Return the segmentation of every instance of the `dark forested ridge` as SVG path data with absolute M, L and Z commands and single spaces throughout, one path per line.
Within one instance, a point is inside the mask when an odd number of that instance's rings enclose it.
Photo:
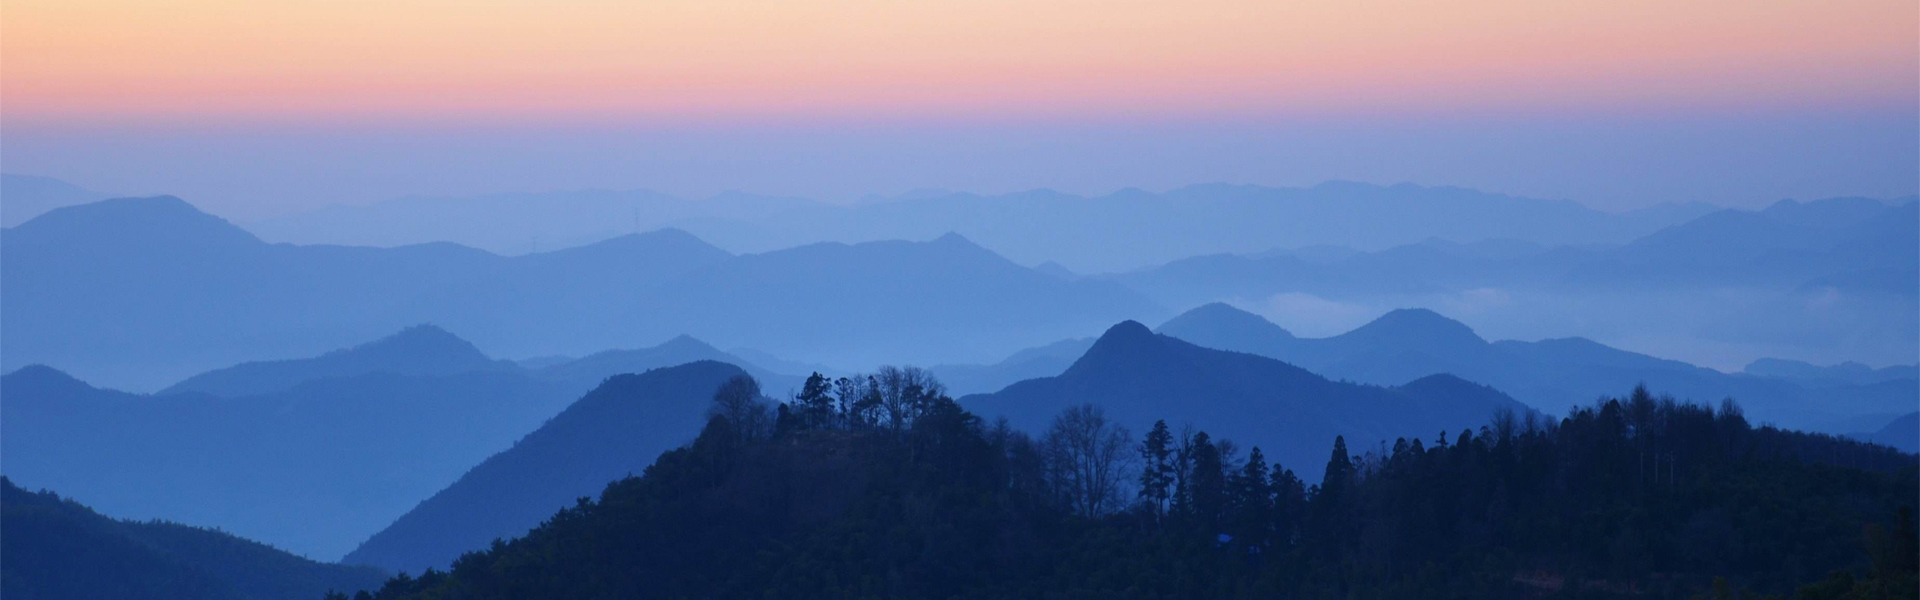
M 27 492 L 0 476 L 0 590 L 0 595 L 12 600 L 87 598 L 231 600 L 313 599 L 329 591 L 369 589 L 378 586 L 387 575 L 376 569 L 319 563 L 222 532 L 157 521 L 149 522 L 116 521 L 50 492 Z
M 468 553 L 446 570 L 394 578 L 373 596 L 384 598 L 658 597 L 1220 598 L 1749 597 L 1797 593 L 1797 598 L 1913 598 L 1919 561 L 1911 505 L 1920 489 L 1914 456 L 1846 439 L 1751 426 L 1734 403 L 1705 408 L 1636 392 L 1552 419 L 1504 411 L 1480 428 L 1399 440 L 1385 451 L 1352 450 L 1336 437 L 1319 482 L 1303 481 L 1300 465 L 1268 465 L 1258 448 L 1241 449 L 1200 432 L 1177 432 L 1163 423 L 1131 424 L 1146 432 L 1137 443 L 1095 406 L 1070 407 L 1039 437 L 984 422 L 941 394 L 937 383 L 910 370 L 893 391 L 879 377 L 846 385 L 816 377 L 788 403 L 767 407 L 749 387 L 729 383 L 716 392 L 708 426 L 691 445 L 667 452 L 641 476 L 623 479 L 557 513 L 525 537 Z

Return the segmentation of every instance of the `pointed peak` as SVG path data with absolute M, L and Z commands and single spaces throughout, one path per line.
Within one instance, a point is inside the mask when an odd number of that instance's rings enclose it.
M 337 353 L 358 354 L 384 354 L 392 353 L 396 356 L 406 355 L 415 358 L 425 356 L 460 357 L 482 362 L 490 360 L 472 343 L 436 325 L 423 323 L 408 327 L 396 333 L 348 349 L 336 351 Z
M 956 232 L 948 231 L 931 241 L 930 243 L 948 245 L 961 245 L 973 247 L 979 246 L 967 238 Z
M 687 334 L 680 334 L 660 344 L 655 348 L 664 349 L 686 349 L 719 352 L 717 348 L 699 339 Z

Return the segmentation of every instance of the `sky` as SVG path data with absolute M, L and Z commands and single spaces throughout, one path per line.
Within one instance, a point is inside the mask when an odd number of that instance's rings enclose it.
M 1753 206 L 1788 197 L 1912 195 L 1920 183 L 1920 3 L 1904 0 L 1571 0 L 1193 0 L 462 0 L 5 0 L 0 10 L 0 170 L 57 177 L 108 193 L 175 193 L 216 212 L 243 219 L 400 196 L 588 188 L 647 188 L 695 197 L 730 190 L 841 200 L 927 188 L 999 192 L 1045 187 L 1086 194 L 1212 181 L 1304 186 L 1330 179 L 1466 186 L 1624 210 L 1672 200 Z

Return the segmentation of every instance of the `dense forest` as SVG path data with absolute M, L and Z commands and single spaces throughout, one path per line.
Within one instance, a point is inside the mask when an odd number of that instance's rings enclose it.
M 869 597 L 953 598 L 1500 597 L 1914 598 L 1920 562 L 1911 505 L 1920 489 L 1914 456 L 1845 439 L 1752 426 L 1731 400 L 1713 408 L 1654 397 L 1644 389 L 1573 410 L 1558 420 L 1502 412 L 1475 431 L 1440 432 L 1378 448 L 1349 448 L 1336 437 L 1325 465 L 1270 465 L 1257 449 L 1154 422 L 1138 440 L 1093 405 L 1070 408 L 1037 438 L 962 410 L 923 370 L 893 369 L 834 382 L 815 375 L 788 402 L 768 403 L 750 379 L 738 378 L 717 389 L 708 425 L 691 445 L 665 453 L 642 475 L 610 483 L 598 500 L 583 497 L 522 538 L 466 554 L 445 571 L 397 577 L 362 598 Z M 1325 469 L 1317 484 L 1296 473 Z

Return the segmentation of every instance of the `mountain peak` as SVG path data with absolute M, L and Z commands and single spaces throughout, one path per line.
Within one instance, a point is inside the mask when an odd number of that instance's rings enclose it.
M 1337 337 L 1371 338 L 1374 342 L 1427 347 L 1460 344 L 1477 346 L 1488 343 L 1465 324 L 1424 308 L 1394 309 L 1364 326 Z
M 333 377 L 348 377 L 376 373 L 389 373 L 413 375 L 444 375 L 490 368 L 495 362 L 471 343 L 435 325 L 421 323 L 372 341 L 309 358 L 244 363 L 195 375 L 157 393 L 165 395 L 195 391 L 231 397 L 259 394 L 294 388 L 304 382 Z
M 698 351 L 719 354 L 719 350 L 706 342 L 687 334 L 680 334 L 658 345 L 654 349 L 682 351 Z
M 1155 335 L 1149 328 L 1135 320 L 1125 320 L 1111 327 L 1101 335 L 1096 344 L 1112 341 L 1133 341 L 1143 339 L 1152 339 Z
M 468 341 L 436 325 L 425 323 L 408 327 L 398 332 L 352 348 L 351 351 L 402 350 L 410 352 L 440 352 L 481 354 L 479 350 Z
M 222 218 L 205 213 L 178 197 L 163 196 L 117 198 L 54 209 L 9 230 L 10 237 L 30 242 L 79 240 L 100 242 L 118 246 L 163 244 L 168 245 L 213 246 L 262 243 L 258 238 Z
M 1267 335 L 1288 338 L 1294 337 L 1291 333 L 1261 316 L 1221 302 L 1213 302 L 1189 310 L 1169 320 L 1159 328 L 1160 332 L 1182 338 L 1182 333 L 1196 333 L 1195 329 L 1202 328 L 1219 331 L 1228 330 L 1243 332 L 1259 332 Z
M 949 231 L 934 239 L 930 243 L 942 245 L 963 246 L 976 248 L 980 246 L 957 232 Z
M 79 391 L 94 389 L 92 386 L 61 370 L 42 364 L 29 364 L 5 375 L 3 379 L 7 385 L 24 385 L 37 389 L 58 389 Z

